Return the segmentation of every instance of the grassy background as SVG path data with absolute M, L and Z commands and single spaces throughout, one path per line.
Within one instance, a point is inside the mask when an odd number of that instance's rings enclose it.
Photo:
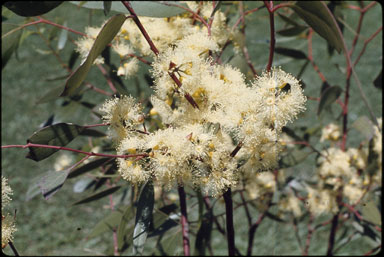
M 68 180 L 62 190 L 47 202 L 40 196 L 26 202 L 25 198 L 28 187 L 34 177 L 52 169 L 57 154 L 53 157 L 38 163 L 25 158 L 26 150 L 18 149 L 2 149 L 2 174 L 7 177 L 14 191 L 12 209 L 17 209 L 17 226 L 18 230 L 15 234 L 15 245 L 21 255 L 90 255 L 111 253 L 112 237 L 109 233 L 94 239 L 85 239 L 97 222 L 110 212 L 107 198 L 88 204 L 72 207 L 72 203 L 86 195 L 73 192 L 74 181 Z M 17 58 L 13 57 L 2 72 L 1 100 L 1 135 L 2 145 L 15 144 L 25 144 L 27 138 L 54 112 L 59 121 L 80 124 L 89 124 L 100 123 L 97 119 L 88 115 L 86 110 L 81 107 L 79 112 L 75 107 L 66 107 L 66 112 L 60 110 L 61 100 L 37 106 L 36 102 L 47 90 L 65 82 L 61 81 L 46 81 L 46 79 L 65 74 L 53 54 L 41 54 L 48 49 L 39 35 L 33 35 L 28 37 L 18 51 Z M 266 219 L 256 233 L 254 254 L 296 255 L 300 253 L 291 225 L 279 223 Z M 373 87 L 372 83 L 382 68 L 382 36 L 381 34 L 368 45 L 365 54 L 356 68 L 357 73 L 376 116 L 382 117 L 382 92 Z M 268 58 L 269 22 L 266 10 L 261 10 L 247 17 L 246 24 L 247 43 L 251 58 L 258 72 L 264 68 Z M 329 57 L 325 40 L 314 34 L 313 47 L 315 61 L 331 85 L 345 86 L 345 75 L 339 67 L 345 67 L 345 59 L 342 54 Z M 102 11 L 93 11 L 91 16 L 89 10 L 79 9 L 69 3 L 65 3 L 45 16 L 48 19 L 59 22 L 58 17 L 65 18 L 68 27 L 82 31 L 87 23 L 98 27 L 105 18 Z M 308 101 L 307 110 L 295 123 L 295 127 L 302 126 L 324 125 L 338 115 L 340 111 L 338 106 L 333 107 L 334 115 L 326 115 L 320 119 L 316 117 L 317 102 Z M 382 25 L 382 13 L 380 5 L 376 5 L 365 18 L 355 53 L 360 52 L 363 41 Z M 368 115 L 367 109 L 361 100 L 356 84 L 352 81 L 349 115 L 351 125 L 360 115 Z M 305 95 L 319 97 L 321 80 L 313 69 L 309 65 L 301 78 L 306 84 Z M 236 213 L 235 223 L 236 233 L 236 245 L 243 254 L 247 246 L 247 225 L 244 221 L 244 214 L 242 209 Z M 328 227 L 314 233 L 309 254 L 325 254 L 329 231 Z M 376 246 L 368 239 L 364 237 L 347 245 L 339 254 L 362 254 Z M 274 64 L 281 65 L 283 69 L 294 74 L 298 73 L 304 61 L 298 61 L 276 54 L 274 60 Z M 308 161 L 288 170 L 286 174 L 308 178 L 313 176 L 314 170 L 312 155 Z M 307 52 L 305 40 L 298 40 L 277 36 L 277 47 L 290 47 Z M 226 243 L 220 233 L 214 232 L 212 239 L 216 255 L 227 254 Z M 104 79 L 94 67 L 86 79 L 101 88 L 109 90 Z M 347 11 L 344 18 L 354 31 L 359 17 L 357 11 Z M 73 45 L 69 41 L 60 55 L 64 61 L 68 61 Z M 345 27 L 345 36 L 348 48 L 355 33 Z M 361 139 L 358 134 L 348 139 L 348 145 L 357 146 Z M 134 85 L 136 80 L 132 79 L 125 82 L 132 94 L 136 94 Z M 306 234 L 306 221 L 299 226 L 299 233 L 304 241 Z M 86 98 L 101 103 L 103 98 L 91 92 Z M 262 3 L 246 2 L 246 8 L 260 7 Z M 215 213 L 222 213 L 224 209 L 222 204 L 218 204 Z M 283 23 L 276 17 L 276 28 L 281 30 Z M 312 141 L 320 150 L 323 146 L 314 137 Z M 20 23 L 24 20 L 16 17 L 8 22 Z M 252 208 L 252 214 L 255 220 L 260 213 Z M 40 28 L 51 30 L 50 26 L 41 24 Z M 150 238 L 147 250 L 153 245 L 154 241 Z M 8 246 L 3 252 L 12 254 Z M 193 201 L 189 201 L 189 206 L 195 206 Z M 330 217 L 325 216 L 319 219 L 326 220 Z M 72 38 L 78 37 L 72 34 Z

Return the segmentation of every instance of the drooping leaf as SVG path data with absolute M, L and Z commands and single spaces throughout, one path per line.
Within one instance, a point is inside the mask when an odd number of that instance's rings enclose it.
M 196 250 L 199 256 L 205 256 L 205 251 L 210 243 L 211 238 L 212 226 L 213 222 L 212 217 L 212 213 L 209 211 L 203 215 L 202 223 L 201 224 L 196 236 L 195 247 Z
M 373 82 L 375 88 L 382 90 L 382 72 L 381 70 L 378 76 L 377 76 Z
M 96 225 L 88 236 L 87 238 L 93 238 L 98 236 L 106 232 L 112 231 L 118 226 L 120 221 L 123 214 L 123 210 L 122 209 L 118 209 L 118 210 L 112 212 L 96 224 Z
M 291 49 L 290 48 L 276 47 L 275 50 L 276 53 L 286 56 L 291 57 L 295 59 L 307 59 L 307 58 L 306 54 L 299 50 Z
M 52 10 L 60 5 L 63 1 L 8 1 L 4 3 L 4 6 L 18 15 L 25 17 L 37 16 L 42 15 Z
M 36 104 L 40 104 L 50 102 L 48 101 L 53 101 L 59 98 L 62 91 L 63 91 L 64 85 L 60 85 L 53 87 L 54 88 L 48 90 L 45 94 L 36 101 Z
M 297 26 L 291 27 L 283 29 L 276 31 L 276 33 L 282 36 L 289 37 L 295 36 L 299 35 L 309 27 L 305 26 L 299 25 Z
M 152 215 L 154 204 L 154 190 L 153 185 L 151 181 L 147 182 L 142 191 L 139 198 L 137 210 L 136 214 L 135 225 L 133 236 L 133 255 L 141 255 L 144 248 L 144 246 L 150 227 L 150 223 L 152 219 Z
M 64 47 L 67 41 L 68 37 L 68 30 L 62 29 L 59 36 L 57 48 L 58 50 L 62 50 Z M 67 21 L 65 21 L 63 25 L 64 26 L 66 27 L 67 25 Z
M 2 44 L 1 48 L 2 54 L 2 69 L 3 69 L 11 57 L 14 52 L 16 51 L 20 44 L 22 32 L 22 30 L 18 30 L 10 34 L 7 34 L 4 38 L 2 37 Z M 11 31 L 14 29 L 18 28 L 19 26 L 12 24 L 10 24 L 2 23 L 2 36 L 6 34 L 6 33 Z
M 66 83 L 65 88 L 61 95 L 62 96 L 69 96 L 74 95 L 77 89 L 85 79 L 91 67 L 95 60 L 101 53 L 104 49 L 113 39 L 120 29 L 126 18 L 124 15 L 120 14 L 110 18 L 106 24 L 103 27 L 99 33 L 85 61 L 77 68 L 75 72 L 70 75 Z
M 35 132 L 32 136 L 27 139 L 27 143 L 39 144 L 57 146 L 61 147 L 66 145 L 70 142 L 81 133 L 84 127 L 75 124 L 67 123 L 58 123 L 53 125 L 45 127 Z M 29 152 L 26 157 L 31 159 L 35 161 L 39 161 L 44 159 L 48 157 L 60 149 L 47 148 L 35 147 L 29 147 Z
M 83 165 L 83 166 L 77 168 L 73 170 L 73 171 L 69 173 L 68 178 L 73 178 L 83 174 L 99 167 L 111 161 L 113 159 L 108 157 L 102 157 L 104 158 L 100 158 Z
M 364 135 L 365 138 L 369 140 L 370 139 L 373 137 L 374 133 L 374 126 L 367 116 L 360 116 L 357 120 L 356 119 L 352 125 L 353 129 L 354 128 Z
M 337 28 L 333 21 L 332 17 L 327 8 L 324 4 L 319 1 L 297 1 L 295 5 L 290 5 L 291 8 L 311 27 L 322 37 L 340 53 L 343 47 L 342 39 L 341 39 Z
M 42 174 L 33 179 L 27 191 L 26 196 L 26 201 L 29 201 L 40 193 L 41 193 L 46 200 L 50 198 L 61 189 L 67 178 L 69 172 L 69 169 L 57 171 L 52 170 Z
M 97 130 L 89 128 L 85 128 L 80 134 L 82 136 L 99 137 L 103 137 L 107 136 L 104 132 Z
M 76 50 L 73 50 L 68 61 L 68 68 L 71 69 L 72 69 L 76 61 L 80 55 Z
M 114 193 L 115 192 L 121 188 L 121 186 L 115 186 L 102 191 L 91 195 L 83 199 L 72 204 L 73 205 L 77 205 L 87 203 L 98 200 L 107 196 Z
M 108 175 L 115 174 L 117 171 L 117 164 L 115 161 L 106 171 L 104 174 L 104 175 Z M 108 178 L 107 177 L 104 177 L 100 178 L 98 182 L 95 184 L 94 191 L 95 191 L 99 188 L 106 182 Z
M 342 92 L 342 89 L 338 86 L 331 86 L 324 90 L 324 91 L 321 96 L 320 101 L 318 106 L 318 110 L 317 115 L 320 115 L 321 113 L 324 109 L 325 108 L 329 106 L 338 99 Z
M 127 206 L 119 222 L 117 233 L 118 249 L 123 251 L 124 245 L 126 245 L 130 242 L 133 235 L 132 230 L 127 230 L 126 228 L 127 226 L 133 218 L 134 216 L 134 210 L 133 210 L 131 205 Z
M 76 182 L 73 187 L 73 192 L 77 193 L 81 193 L 83 192 L 92 186 L 95 182 L 95 180 L 91 178 L 87 177 L 82 179 L 81 179 Z
M 103 8 L 105 16 L 107 16 L 111 9 L 112 3 L 111 1 L 103 1 Z
M 369 201 L 369 202 L 363 204 L 362 211 L 363 216 L 364 220 L 366 220 L 376 225 L 382 226 L 381 225 L 381 213 L 373 201 Z
M 153 1 L 130 1 L 131 5 L 137 15 L 140 16 L 155 17 L 162 18 L 175 16 L 181 14 L 185 12 L 185 10 L 181 8 L 173 6 L 169 6 L 163 3 L 177 4 L 184 7 L 188 6 L 184 3 L 173 1 L 163 1 L 159 2 Z M 81 7 L 93 9 L 104 9 L 103 3 L 95 1 L 89 1 L 83 4 L 81 1 L 69 1 L 73 4 L 77 5 L 81 5 Z M 120 12 L 118 13 L 128 14 L 128 11 L 124 5 L 120 2 L 112 2 L 111 9 L 113 11 Z

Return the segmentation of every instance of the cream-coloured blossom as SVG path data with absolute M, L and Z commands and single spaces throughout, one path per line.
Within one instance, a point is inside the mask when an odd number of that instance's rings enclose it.
M 272 194 L 274 193 L 276 189 L 276 185 L 275 178 L 274 174 L 270 172 L 260 172 L 255 174 L 251 173 L 247 174 L 246 182 L 245 187 L 247 193 L 251 199 L 256 199 L 264 195 L 268 194 Z
M 279 211 L 282 212 L 289 212 L 293 213 L 294 217 L 300 217 L 302 214 L 300 201 L 294 194 L 290 192 L 279 200 L 278 205 Z
M 332 176 L 336 177 L 343 176 L 347 176 L 351 175 L 350 158 L 349 154 L 345 152 L 338 148 L 331 147 L 322 152 L 322 156 L 319 159 L 320 166 L 318 172 L 319 176 L 324 178 L 325 177 Z
M 141 105 L 137 103 L 135 99 L 129 96 L 123 96 L 120 98 L 116 97 L 112 99 L 107 100 L 100 109 L 104 114 L 103 119 L 105 123 L 110 123 L 110 129 L 112 129 L 112 136 L 118 140 L 124 139 L 127 136 L 133 131 L 136 126 L 144 122 L 144 118 Z
M 8 206 L 11 199 L 10 195 L 14 194 L 11 188 L 8 183 L 8 180 L 4 177 L 2 175 L 2 228 L 2 248 L 6 247 L 8 243 L 13 241 L 13 235 L 16 230 L 14 219 L 10 214 L 5 214 L 4 216 L 4 210 L 6 206 Z
M 16 231 L 17 231 L 14 219 L 11 215 L 7 214 L 9 215 L 3 216 L 2 217 L 2 229 L 1 233 L 2 243 L 2 248 L 5 248 L 8 244 L 8 243 L 13 241 L 13 236 Z
M 70 167 L 70 166 L 73 162 L 73 157 L 70 155 L 66 153 L 62 153 L 59 157 L 57 157 L 55 162 L 54 164 L 54 168 L 56 171 L 60 171 Z
M 336 200 L 337 191 L 326 189 L 315 189 L 307 186 L 308 194 L 307 202 L 310 212 L 317 216 L 324 213 L 330 213 L 335 214 L 337 213 L 339 209 Z
M 4 177 L 2 175 L 2 184 L 1 188 L 2 194 L 1 199 L 2 197 L 2 204 L 1 202 L 2 209 L 2 211 L 4 207 L 8 205 L 11 200 L 11 195 L 13 194 L 13 190 L 11 188 L 8 183 L 8 180 Z
M 100 28 L 92 27 L 87 27 L 86 30 L 85 34 L 87 34 L 87 36 L 81 38 L 77 41 L 76 42 L 76 47 L 77 45 L 76 51 L 79 52 L 82 60 L 81 63 L 82 63 L 87 59 L 88 55 L 92 48 L 96 38 L 99 33 L 101 29 L 101 26 Z M 95 59 L 94 64 L 103 64 L 105 59 L 100 56 Z
M 322 142 L 326 140 L 335 141 L 339 140 L 341 136 L 341 130 L 339 126 L 333 123 L 331 123 L 322 128 L 322 134 L 320 140 L 320 142 Z

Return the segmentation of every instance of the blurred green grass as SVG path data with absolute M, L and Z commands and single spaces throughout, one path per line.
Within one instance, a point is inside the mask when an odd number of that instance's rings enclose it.
M 111 234 L 106 234 L 99 238 L 84 240 L 100 219 L 109 213 L 107 198 L 93 203 L 73 207 L 69 205 L 84 196 L 72 191 L 74 181 L 68 180 L 62 190 L 46 202 L 40 195 L 25 203 L 25 197 L 30 181 L 36 176 L 52 169 L 55 157 L 36 163 L 23 157 L 27 151 L 20 149 L 2 149 L 2 174 L 9 178 L 9 182 L 14 191 L 12 208 L 17 210 L 17 229 L 14 242 L 21 255 L 92 255 L 110 252 L 113 243 Z M 48 50 L 41 39 L 36 35 L 29 36 L 18 51 L 18 58 L 13 57 L 2 72 L 1 102 L 1 135 L 2 145 L 15 144 L 25 144 L 28 137 L 56 110 L 60 108 L 61 100 L 39 105 L 34 104 L 48 89 L 64 82 L 48 82 L 44 80 L 64 72 L 54 56 L 39 54 L 37 49 Z M 256 233 L 253 254 L 258 255 L 293 255 L 301 254 L 291 225 L 278 223 L 265 219 Z M 374 88 L 372 82 L 382 68 L 382 36 L 381 34 L 368 45 L 365 54 L 356 68 L 357 73 L 376 116 L 382 117 L 382 92 Z M 264 68 L 268 58 L 269 24 L 267 10 L 261 10 L 246 17 L 246 30 L 248 49 L 253 63 L 259 71 Z M 331 85 L 345 86 L 345 75 L 337 67 L 345 67 L 345 59 L 342 54 L 329 57 L 324 39 L 314 34 L 313 43 L 313 52 L 315 61 Z M 60 16 L 68 21 L 68 27 L 81 31 L 90 21 L 93 26 L 99 26 L 105 17 L 102 11 L 93 11 L 91 16 L 89 10 L 77 8 L 69 3 L 63 3 L 60 7 L 44 16 L 54 21 Z M 382 8 L 378 5 L 365 17 L 355 54 L 362 49 L 363 43 L 382 23 Z M 308 101 L 307 110 L 291 127 L 312 126 L 320 123 L 324 125 L 333 118 L 329 115 L 319 120 L 316 115 L 317 102 Z M 352 81 L 349 113 L 350 125 L 361 115 L 368 115 L 367 109 L 361 100 L 356 84 Z M 235 213 L 236 244 L 243 254 L 247 246 L 248 225 L 244 221 L 244 214 L 242 210 Z M 309 96 L 318 97 L 320 92 L 321 80 L 309 64 L 302 77 L 306 85 L 305 94 Z M 309 253 L 315 255 L 323 255 L 326 251 L 329 228 L 316 231 L 313 237 Z M 375 247 L 368 238 L 361 238 L 347 245 L 338 254 L 361 254 Z M 300 176 L 304 178 L 311 178 L 315 171 L 313 155 L 307 161 L 286 171 L 287 175 Z M 61 121 L 82 124 L 98 123 L 99 121 L 89 116 L 85 109 L 61 116 Z M 293 74 L 297 74 L 304 63 L 276 54 L 274 60 L 275 65 L 280 63 L 283 69 Z M 307 53 L 305 41 L 288 40 L 277 35 L 277 46 L 291 47 Z M 227 255 L 226 243 L 220 233 L 214 232 L 212 236 L 216 255 Z M 95 67 L 86 79 L 103 89 L 108 89 L 105 80 Z M 355 30 L 358 12 L 348 11 L 344 20 Z M 68 42 L 61 54 L 62 59 L 67 61 L 74 45 Z M 358 134 L 348 139 L 348 145 L 356 146 L 361 138 Z M 354 34 L 346 28 L 345 33 L 346 41 L 349 48 Z M 306 221 L 299 226 L 299 233 L 303 241 L 306 234 Z M 245 2 L 246 9 L 262 6 L 261 2 Z M 103 98 L 91 93 L 88 97 L 94 101 Z M 276 17 L 276 29 L 282 28 L 282 21 Z M 218 204 L 215 213 L 220 213 L 224 210 L 222 204 Z M 253 209 L 252 214 L 255 220 L 260 214 Z M 129 85 L 136 83 L 133 78 L 124 84 Z M 334 117 L 341 111 L 334 106 Z M 8 247 L 2 251 L 8 254 L 13 254 Z M 313 141 L 316 147 L 324 147 L 320 143 Z M 47 30 L 53 29 L 47 25 L 41 25 Z M 149 245 L 153 245 L 153 240 L 149 239 Z

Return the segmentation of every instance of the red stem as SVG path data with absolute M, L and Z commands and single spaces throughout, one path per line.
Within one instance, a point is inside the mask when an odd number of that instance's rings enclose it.
M 264 1 L 269 13 L 270 23 L 270 41 L 269 58 L 268 63 L 266 69 L 268 73 L 271 69 L 273 61 L 275 45 L 276 42 L 275 37 L 274 15 L 273 2 L 274 1 L 270 1 L 269 3 L 266 1 Z
M 29 143 L 25 145 L 11 145 L 1 146 L 1 148 L 23 148 L 34 147 L 47 148 L 61 150 L 70 151 L 87 155 L 87 156 L 91 156 L 108 157 L 120 158 L 141 157 L 145 157 L 149 155 L 146 153 L 137 154 L 123 155 L 122 155 L 103 154 L 99 153 L 87 152 L 75 149 L 65 147 L 48 145 L 38 144 Z

